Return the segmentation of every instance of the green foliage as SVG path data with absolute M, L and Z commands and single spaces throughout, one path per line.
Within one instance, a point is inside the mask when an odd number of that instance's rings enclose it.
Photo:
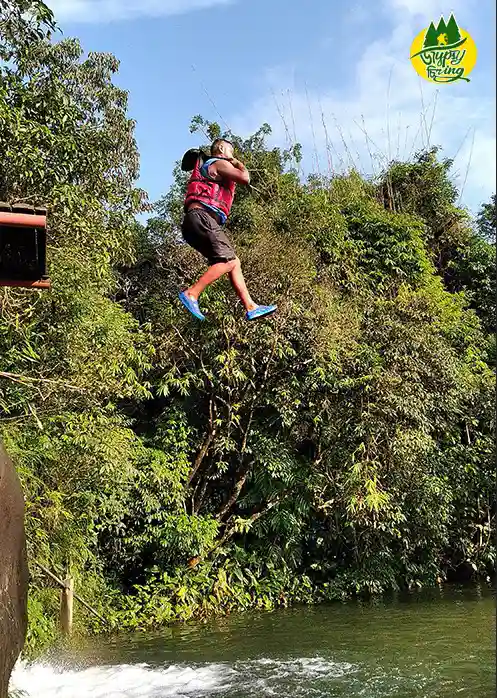
M 0 128 L 0 198 L 32 200 L 49 206 L 51 292 L 45 295 L 17 289 L 0 289 L 0 434 L 17 465 L 26 500 L 26 523 L 31 576 L 28 654 L 56 640 L 57 591 L 48 584 L 37 562 L 61 576 L 73 574 L 77 590 L 116 627 L 137 628 L 251 608 L 270 609 L 295 603 L 313 603 L 422 585 L 463 575 L 486 576 L 494 569 L 493 394 L 495 382 L 491 344 L 495 307 L 495 196 L 474 222 L 457 206 L 458 192 L 450 178 L 451 162 L 437 158 L 437 149 L 418 154 L 412 162 L 393 162 L 377 182 L 367 182 L 356 171 L 330 179 L 299 176 L 300 148 L 267 148 L 268 124 L 244 140 L 197 115 L 190 131 L 229 137 L 251 172 L 252 190 L 239 187 L 229 225 L 250 290 L 258 302 L 278 302 L 278 313 L 268 321 L 247 324 L 226 278 L 200 297 L 210 320 L 200 327 L 183 311 L 176 294 L 203 270 L 202 260 L 178 239 L 185 176 L 176 164 L 174 184 L 158 203 L 145 227 L 134 216 L 148 207 L 144 193 L 137 189 L 138 155 L 124 93 L 111 83 L 119 64 L 112 55 L 91 54 L 85 58 L 77 40 L 50 43 L 53 21 L 41 2 L 30 5 L 41 14 L 25 15 L 29 2 L 8 13 L 1 7 Z M 99 631 L 107 628 L 78 605 L 76 613 L 77 631 Z
M 477 225 L 478 231 L 483 238 L 490 242 L 493 240 L 495 245 L 497 223 L 496 200 L 496 194 L 493 194 L 490 202 L 483 204 L 477 217 Z
M 496 251 L 495 242 L 491 244 L 475 232 L 469 239 L 466 245 L 461 245 L 455 250 L 445 272 L 445 282 L 449 290 L 453 292 L 464 292 L 470 306 L 478 315 L 488 335 L 495 333 L 495 301 L 497 289 L 496 284 Z
M 52 589 L 44 589 L 28 596 L 28 614 L 29 622 L 27 635 L 24 650 L 24 654 L 29 657 L 47 650 L 60 640 L 57 625 L 58 612 L 57 593 Z

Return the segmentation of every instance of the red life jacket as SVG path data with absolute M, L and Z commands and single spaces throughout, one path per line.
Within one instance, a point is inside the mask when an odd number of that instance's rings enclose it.
M 196 162 L 186 189 L 184 204 L 185 212 L 190 203 L 197 202 L 213 208 L 221 213 L 222 222 L 224 223 L 230 212 L 233 203 L 236 187 L 235 181 L 223 180 L 217 181 L 202 174 L 201 169 L 204 163 L 200 157 Z M 224 158 L 211 158 L 206 162 L 210 165 L 213 161 L 222 159 Z

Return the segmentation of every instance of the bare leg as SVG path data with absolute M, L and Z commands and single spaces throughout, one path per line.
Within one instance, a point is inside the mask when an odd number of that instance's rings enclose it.
M 199 278 L 197 282 L 184 292 L 192 299 L 196 301 L 206 287 L 225 274 L 229 274 L 232 285 L 243 304 L 246 310 L 254 310 L 258 305 L 252 300 L 248 290 L 242 273 L 240 260 L 238 258 L 225 263 L 218 263 L 213 265 Z
M 231 282 L 238 296 L 242 302 L 246 310 L 249 311 L 254 309 L 258 306 L 252 299 L 246 285 L 241 268 L 240 260 L 236 257 L 234 268 L 229 273 Z
M 199 295 L 203 292 L 206 287 L 225 274 L 231 272 L 235 264 L 234 260 L 228 262 L 213 264 L 190 288 L 185 291 L 186 295 L 194 300 L 198 300 Z

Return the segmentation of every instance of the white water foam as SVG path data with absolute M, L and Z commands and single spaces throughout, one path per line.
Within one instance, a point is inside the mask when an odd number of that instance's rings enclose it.
M 268 696 L 287 697 L 289 688 L 294 696 L 327 696 L 331 694 L 312 688 L 315 681 L 336 680 L 356 670 L 353 665 L 335 662 L 319 658 L 301 658 L 288 661 L 266 659 L 238 662 L 231 664 L 210 664 L 194 666 L 178 665 L 166 667 L 151 666 L 146 664 L 99 666 L 82 669 L 60 669 L 52 665 L 37 663 L 28 665 L 21 663 L 16 666 L 11 681 L 11 690 L 21 690 L 30 698 L 197 698 L 241 696 Z
M 23 691 L 31 698 L 133 698 L 186 697 L 207 695 L 222 687 L 231 672 L 225 666 L 211 665 L 195 668 L 186 666 L 152 667 L 146 664 L 99 666 L 77 670 L 59 669 L 48 664 L 35 663 L 29 666 L 21 665 L 15 668 L 11 681 L 11 689 Z

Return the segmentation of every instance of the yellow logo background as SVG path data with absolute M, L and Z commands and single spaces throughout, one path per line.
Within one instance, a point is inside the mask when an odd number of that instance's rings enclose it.
M 416 72 L 427 81 L 438 84 L 463 80 L 469 82 L 468 76 L 475 66 L 477 58 L 477 48 L 470 34 L 459 27 L 461 41 L 453 47 L 444 45 L 444 35 L 439 36 L 440 45 L 423 49 L 428 27 L 418 34 L 411 45 L 410 60 Z

